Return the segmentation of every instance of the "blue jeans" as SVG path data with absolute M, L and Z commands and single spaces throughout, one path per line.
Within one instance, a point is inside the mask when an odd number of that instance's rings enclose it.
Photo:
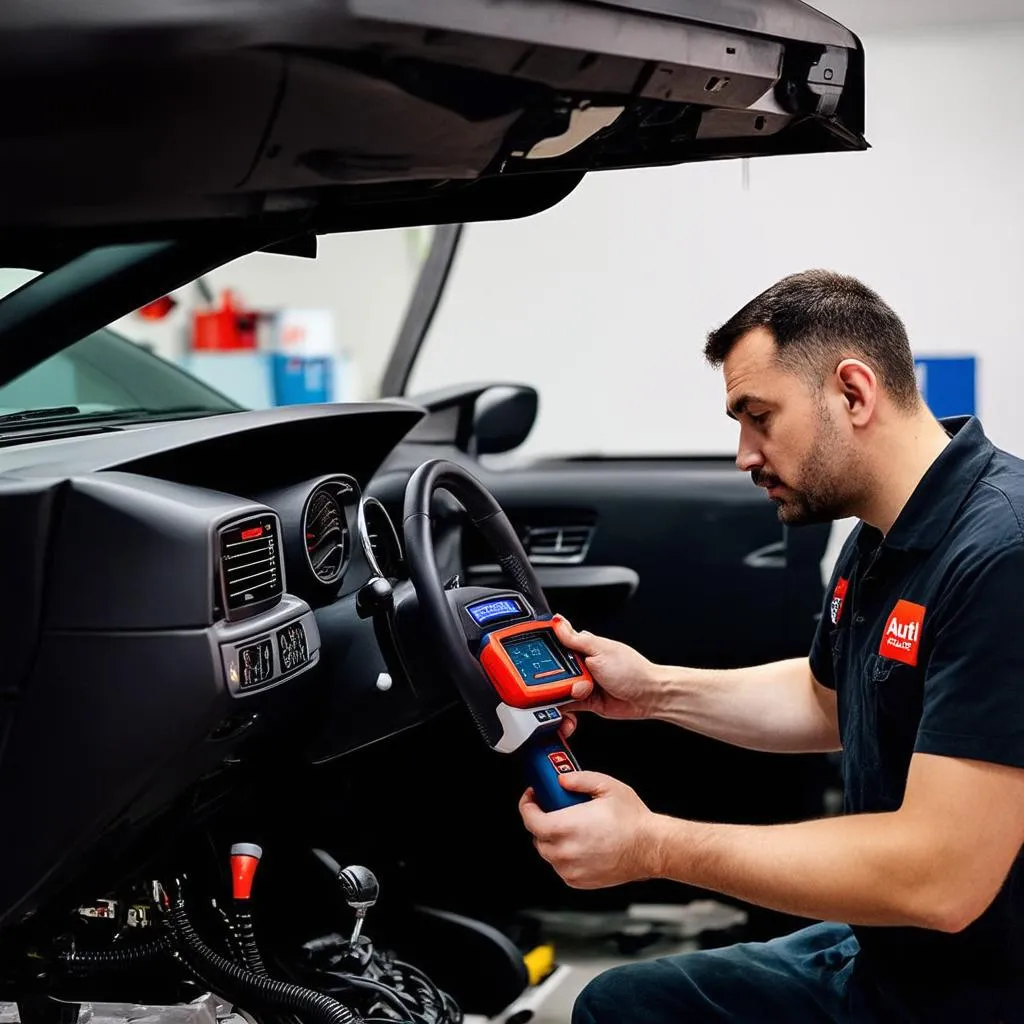
M 594 979 L 579 996 L 573 1011 L 572 1024 L 714 1024 L 727 1021 L 748 1024 L 965 1024 L 1024 1021 L 1024 1005 L 986 990 L 948 987 L 941 994 L 932 987 L 898 995 L 877 985 L 857 961 L 858 942 L 848 925 L 820 924 L 765 943 L 750 943 L 641 962 L 615 968 Z

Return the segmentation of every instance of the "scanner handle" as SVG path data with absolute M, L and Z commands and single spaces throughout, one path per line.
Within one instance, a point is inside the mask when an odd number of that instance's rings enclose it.
M 538 736 L 523 746 L 520 753 L 528 783 L 533 788 L 536 801 L 543 811 L 550 812 L 587 802 L 592 798 L 588 795 L 570 792 L 563 788 L 559 780 L 560 775 L 581 770 L 578 763 L 567 746 L 557 733 L 547 733 Z

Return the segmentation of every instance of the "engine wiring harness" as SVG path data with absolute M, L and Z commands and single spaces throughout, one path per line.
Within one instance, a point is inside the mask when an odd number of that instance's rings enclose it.
M 211 898 L 209 908 L 223 925 L 224 934 L 210 943 L 201 936 L 191 914 L 188 877 L 181 874 L 166 884 L 152 882 L 152 899 L 158 910 L 148 937 L 125 942 L 123 932 L 112 945 L 91 949 L 74 946 L 59 953 L 57 960 L 63 971 L 75 976 L 125 970 L 162 958 L 175 959 L 193 978 L 249 1015 L 257 1015 L 268 1024 L 433 1024 L 462 1024 L 463 1014 L 453 998 L 439 989 L 423 971 L 374 945 L 361 931 L 367 909 L 376 902 L 377 884 L 372 872 L 360 867 L 339 869 L 336 876 L 348 903 L 357 913 L 352 935 L 331 934 L 304 943 L 298 964 L 276 957 L 268 969 L 258 943 L 249 905 L 253 879 L 262 852 L 256 845 L 238 844 L 231 849 L 233 904 L 230 911 Z

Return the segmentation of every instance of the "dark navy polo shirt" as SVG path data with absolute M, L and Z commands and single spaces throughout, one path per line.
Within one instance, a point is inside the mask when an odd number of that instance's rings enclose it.
M 809 658 L 815 679 L 837 691 L 846 813 L 887 812 L 901 807 L 911 756 L 918 752 L 1024 767 L 1024 461 L 994 448 L 975 417 L 942 421 L 952 439 L 922 479 L 887 535 L 861 522 L 850 535 L 836 563 Z M 854 928 L 865 960 L 881 972 L 902 979 L 921 974 L 939 984 L 975 979 L 998 983 L 1024 979 L 1024 859 L 1019 856 L 1002 891 L 981 918 L 956 935 L 911 928 Z

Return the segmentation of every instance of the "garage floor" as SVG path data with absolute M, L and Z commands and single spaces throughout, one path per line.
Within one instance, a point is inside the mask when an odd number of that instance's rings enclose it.
M 628 913 L 610 916 L 565 914 L 531 915 L 541 920 L 544 934 L 555 945 L 558 963 L 568 969 L 560 982 L 538 1008 L 532 1024 L 568 1024 L 576 997 L 593 978 L 614 967 L 657 957 L 680 954 L 700 948 L 701 940 L 746 924 L 746 915 L 738 909 L 708 899 L 684 905 L 631 907 Z

